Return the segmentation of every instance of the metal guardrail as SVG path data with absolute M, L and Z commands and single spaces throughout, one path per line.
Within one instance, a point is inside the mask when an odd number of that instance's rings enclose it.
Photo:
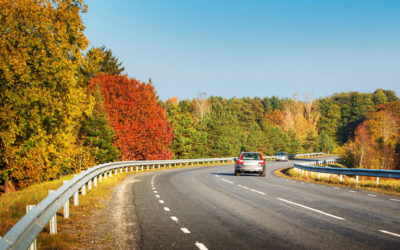
M 86 195 L 86 185 L 90 191 L 93 182 L 97 187 L 97 179 L 101 182 L 103 175 L 106 179 L 108 173 L 111 177 L 113 171 L 117 172 L 118 170 L 128 172 L 129 166 L 131 171 L 140 171 L 149 170 L 152 165 L 152 169 L 159 168 L 172 167 L 186 165 L 190 165 L 210 163 L 230 163 L 234 158 L 228 157 L 226 158 L 187 159 L 181 160 L 167 160 L 145 161 L 130 161 L 101 164 L 82 172 L 53 192 L 34 207 L 31 207 L 29 212 L 11 228 L 3 238 L 0 238 L 0 249 L 27 249 L 35 240 L 37 236 L 47 224 L 63 206 L 68 208 L 67 212 L 64 209 L 64 212 L 69 214 L 69 199 L 74 196 L 74 204 L 78 206 L 79 192 Z M 305 154 L 293 155 L 289 157 L 308 157 L 321 155 L 325 153 L 311 153 Z M 50 233 L 57 231 L 57 226 L 50 227 Z M 266 159 L 275 159 L 275 156 L 265 156 Z M 35 249 L 36 245 L 31 248 Z
M 298 169 L 306 171 L 322 173 L 353 176 L 365 176 L 374 177 L 391 178 L 395 178 L 400 179 L 400 171 L 396 170 L 387 170 L 369 169 L 347 168 L 340 168 L 322 167 L 308 166 L 304 164 L 294 164 L 294 170 Z M 316 164 L 321 164 L 324 162 L 322 161 L 317 161 Z
M 320 152 L 318 153 L 310 153 L 302 154 L 288 155 L 289 158 L 303 157 L 307 157 L 307 158 L 315 156 L 326 155 L 326 153 Z
M 188 166 L 197 164 L 214 163 L 228 163 L 232 161 L 231 157 L 227 158 L 216 158 L 198 159 L 176 160 L 142 161 L 130 161 L 101 164 L 82 172 L 53 192 L 32 209 L 8 231 L 6 235 L 0 239 L 0 249 L 27 249 L 36 238 L 53 216 L 67 203 L 69 208 L 69 200 L 73 195 L 76 200 L 81 189 L 82 194 L 86 193 L 86 186 L 91 190 L 93 182 L 96 187 L 98 178 L 100 182 L 102 177 L 107 178 L 107 174 L 112 175 L 112 171 L 118 172 L 118 170 L 128 172 L 129 166 L 131 171 L 138 171 L 149 170 L 152 165 L 152 169 L 166 167 L 170 168 L 184 165 Z

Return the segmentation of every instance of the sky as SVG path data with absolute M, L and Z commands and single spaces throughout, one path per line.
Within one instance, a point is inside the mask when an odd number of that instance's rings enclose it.
M 262 1 L 242 0 L 125 0 L 87 0 L 88 13 L 81 15 L 86 28 L 85 34 L 90 43 L 89 48 L 105 45 L 123 64 L 127 75 L 146 82 L 151 78 L 157 94 L 162 101 L 175 96 L 180 100 L 194 98 L 200 93 L 205 93 L 209 96 L 236 97 L 290 97 L 294 94 L 312 96 L 316 98 L 329 96 L 335 93 L 351 91 L 372 92 L 379 88 L 394 90 L 400 96 L 400 1 L 396 0 L 266 0 Z

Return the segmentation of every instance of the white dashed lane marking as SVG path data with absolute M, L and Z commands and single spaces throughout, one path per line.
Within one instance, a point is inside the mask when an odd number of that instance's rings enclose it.
M 181 228 L 182 232 L 183 232 L 187 234 L 191 233 L 190 232 L 187 228 Z
M 368 194 L 368 196 L 375 197 L 377 196 L 373 194 Z
M 157 191 L 153 191 L 155 193 L 159 193 Z
M 174 221 L 178 221 L 178 218 L 175 216 L 171 216 L 170 218 Z
M 221 180 L 227 182 L 231 184 L 232 184 L 234 183 L 230 181 L 223 178 L 221 178 Z
M 155 195 L 156 198 L 160 198 L 160 195 Z
M 266 194 L 262 192 L 254 189 L 249 189 L 252 191 L 258 193 L 262 195 L 264 195 Z
M 201 250 L 208 250 L 208 249 L 203 243 L 197 242 L 194 244 Z
M 394 236 L 399 237 L 400 237 L 400 234 L 398 234 L 384 230 L 379 230 L 380 232 Z
M 164 201 L 163 200 L 159 200 L 159 203 L 164 204 Z
M 164 207 L 165 212 L 166 211 L 170 211 L 171 210 L 167 207 Z
M 285 199 L 280 198 L 276 198 L 279 200 L 296 206 L 301 207 L 305 209 L 313 211 L 330 217 L 341 220 L 345 220 L 344 218 L 327 213 L 320 210 L 315 209 L 310 207 L 308 207 L 304 205 L 293 202 Z
M 398 199 L 389 199 L 392 201 L 400 202 L 400 200 Z

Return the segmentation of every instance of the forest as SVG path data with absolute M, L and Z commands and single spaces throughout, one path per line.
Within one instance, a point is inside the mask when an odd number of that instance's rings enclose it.
M 318 151 L 340 154 L 348 167 L 391 169 L 399 169 L 400 141 L 400 101 L 394 91 L 378 89 L 372 93 L 349 92 L 316 99 L 311 96 L 237 98 L 225 98 L 198 93 L 194 99 L 182 100 L 174 98 L 159 100 L 151 78 L 146 83 L 126 75 L 122 62 L 106 47 L 89 47 L 89 42 L 85 36 L 81 15 L 88 10 L 82 0 L 0 0 L 0 192 L 8 192 L 65 175 L 79 172 L 97 164 L 121 160 L 146 160 L 179 158 L 224 157 L 236 156 L 243 150 L 259 151 L 266 155 L 272 155 L 281 150 L 291 154 Z

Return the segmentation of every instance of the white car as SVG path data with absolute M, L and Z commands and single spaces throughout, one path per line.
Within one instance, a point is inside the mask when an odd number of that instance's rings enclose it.
M 288 158 L 288 156 L 286 152 L 278 152 L 275 157 L 276 161 L 286 161 L 290 160 Z
M 235 175 L 240 177 L 240 173 L 256 173 L 264 177 L 266 176 L 266 168 L 265 161 L 262 156 L 261 153 L 255 152 L 242 152 L 239 156 L 238 158 L 234 158 L 235 164 Z

